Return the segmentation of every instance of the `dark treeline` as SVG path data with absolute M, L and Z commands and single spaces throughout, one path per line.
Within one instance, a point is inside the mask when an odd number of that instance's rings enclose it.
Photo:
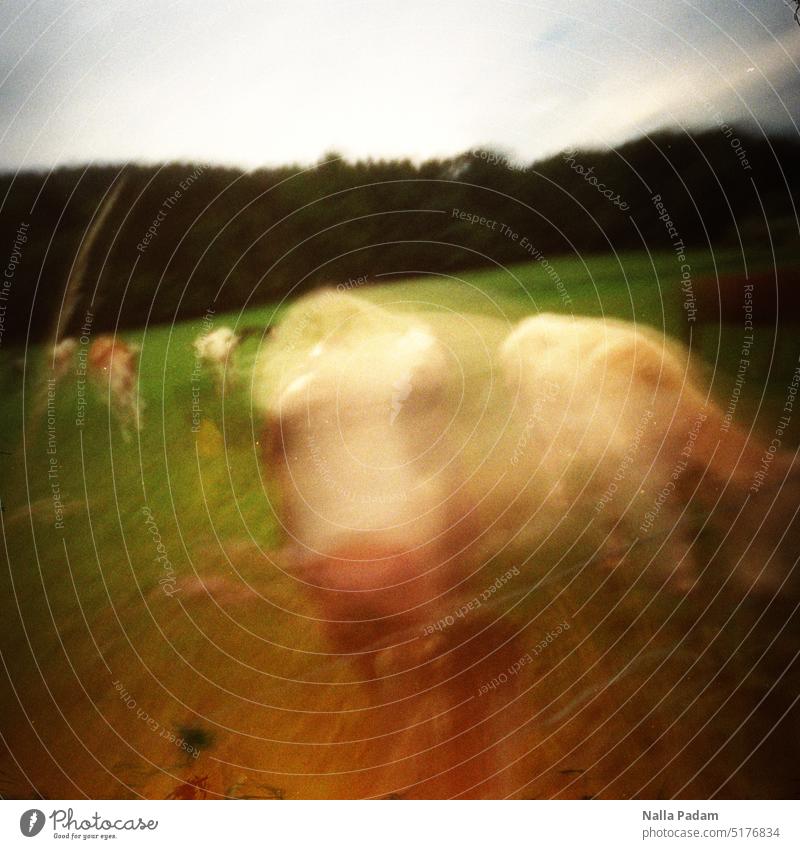
M 91 250 L 86 271 L 66 302 L 75 304 L 62 321 L 62 332 L 76 333 L 88 308 L 94 312 L 93 330 L 135 326 L 202 315 L 211 305 L 217 312 L 276 300 L 326 282 L 425 272 L 448 273 L 470 268 L 529 261 L 536 250 L 549 259 L 558 255 L 643 249 L 670 250 L 679 239 L 688 247 L 733 246 L 741 239 L 747 249 L 768 249 L 770 238 L 785 248 L 798 239 L 792 195 L 800 191 L 800 142 L 781 138 L 765 139 L 715 130 L 695 135 L 664 133 L 634 141 L 611 151 L 575 151 L 519 168 L 494 153 L 475 151 L 448 159 L 415 164 L 408 160 L 348 162 L 329 157 L 312 168 L 282 167 L 249 172 L 192 164 L 100 166 L 0 176 L 2 259 L 6 272 L 4 344 L 25 340 L 30 319 L 32 341 L 52 331 L 77 251 L 102 198 L 114 181 L 125 178 L 118 198 Z M 23 223 L 26 241 L 17 237 Z

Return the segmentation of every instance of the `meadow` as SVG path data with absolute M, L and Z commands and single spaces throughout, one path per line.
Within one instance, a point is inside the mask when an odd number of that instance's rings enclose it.
M 419 676 L 398 699 L 410 712 L 372 704 L 369 688 L 354 682 L 348 665 L 329 655 L 302 600 L 267 555 L 280 542 L 260 451 L 260 421 L 251 404 L 250 383 L 260 340 L 256 334 L 242 345 L 238 370 L 221 394 L 209 373 L 198 372 L 191 344 L 203 327 L 198 320 L 126 331 L 122 337 L 141 346 L 139 386 L 144 405 L 143 430 L 126 442 L 109 406 L 89 390 L 79 427 L 77 375 L 69 374 L 48 391 L 46 354 L 41 348 L 4 352 L 0 417 L 3 425 L 2 524 L 5 559 L 1 592 L 13 602 L 0 627 L 10 681 L 0 697 L 7 733 L 0 788 L 4 795 L 153 797 L 436 795 L 438 779 L 417 780 L 457 766 L 469 739 L 438 745 L 434 710 L 415 701 Z M 703 795 L 716 779 L 678 781 L 642 763 L 629 772 L 624 730 L 647 720 L 626 711 L 623 698 L 665 659 L 662 651 L 641 654 L 629 677 L 618 675 L 642 640 L 616 641 L 643 602 L 619 590 L 623 602 L 588 648 L 575 627 L 563 636 L 542 669 L 570 680 L 596 656 L 610 689 L 598 704 L 579 686 L 551 707 L 548 721 L 526 726 L 531 703 L 504 696 L 522 728 L 509 751 L 539 751 L 514 767 L 524 774 L 519 795 Z M 437 308 L 498 317 L 510 323 L 539 310 L 610 316 L 642 322 L 688 342 L 686 315 L 681 305 L 679 265 L 673 254 L 631 254 L 554 259 L 548 268 L 537 262 L 452 276 L 370 280 L 351 289 L 364 297 L 410 310 Z M 721 666 L 717 657 L 705 672 L 690 663 L 720 628 L 712 615 L 705 632 L 673 598 L 660 597 L 650 610 L 645 637 L 665 624 L 692 639 L 671 658 L 675 674 L 693 675 L 693 734 L 712 715 L 722 754 L 707 767 L 725 785 L 736 719 L 717 713 L 739 678 L 707 691 L 702 687 Z M 797 338 L 762 331 L 735 416 L 765 434 L 771 431 L 798 354 Z M 742 328 L 710 328 L 691 338 L 693 352 L 713 373 L 712 391 L 722 404 L 732 392 Z M 213 325 L 266 330 L 287 306 L 277 303 L 213 317 Z M 741 255 L 731 252 L 689 254 L 694 280 L 713 273 L 741 273 Z M 598 736 L 558 731 L 556 722 L 581 709 L 588 725 L 613 701 L 622 711 Z M 555 588 L 544 588 L 527 614 L 532 631 L 548 631 L 561 601 Z M 652 733 L 653 750 L 679 763 L 691 734 L 686 729 Z M 619 733 L 620 749 L 592 772 L 586 750 Z M 686 696 L 678 691 L 651 705 L 655 718 L 684 709 Z M 398 718 L 421 729 L 413 744 L 398 741 Z M 590 606 L 592 577 L 575 578 Z M 24 358 L 25 385 L 11 363 Z M 750 263 L 769 267 L 767 252 Z

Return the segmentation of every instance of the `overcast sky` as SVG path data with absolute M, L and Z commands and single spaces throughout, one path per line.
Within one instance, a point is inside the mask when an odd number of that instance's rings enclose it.
M 248 167 L 288 162 L 309 163 L 331 148 L 353 157 L 448 155 L 476 146 L 497 146 L 526 161 L 575 145 L 606 146 L 663 126 L 710 126 L 717 111 L 728 122 L 796 133 L 800 118 L 800 33 L 789 0 L 614 0 L 537 2 L 490 0 L 227 0 L 32 0 L 1 0 L 0 21 L 0 169 L 96 161 L 198 160 Z

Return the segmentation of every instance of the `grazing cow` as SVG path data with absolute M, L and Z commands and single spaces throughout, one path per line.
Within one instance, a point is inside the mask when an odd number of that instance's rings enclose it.
M 511 384 L 528 408 L 534 408 L 544 386 L 553 388 L 533 419 L 528 440 L 537 444 L 536 462 L 561 493 L 566 524 L 580 530 L 592 524 L 604 534 L 600 547 L 613 566 L 634 542 L 657 544 L 661 548 L 655 562 L 676 588 L 689 589 L 703 569 L 696 541 L 702 526 L 717 527 L 721 534 L 747 536 L 752 550 L 740 565 L 739 576 L 749 586 L 770 591 L 784 574 L 777 562 L 761 574 L 769 555 L 754 544 L 758 499 L 752 499 L 746 517 L 734 520 L 756 479 L 768 447 L 730 421 L 702 388 L 703 377 L 690 368 L 687 350 L 654 332 L 621 322 L 543 314 L 523 321 L 503 344 L 503 357 Z M 761 504 L 768 505 L 768 495 L 783 491 L 784 504 L 796 482 L 788 455 L 778 452 L 774 459 L 771 483 L 760 496 Z M 778 511 L 775 515 L 785 519 L 790 513 Z
M 72 366 L 75 353 L 77 349 L 77 340 L 71 337 L 64 337 L 52 347 L 52 358 L 53 374 L 55 379 L 59 380 L 68 374 Z
M 88 372 L 101 397 L 106 401 L 120 422 L 123 436 L 127 442 L 130 438 L 130 426 L 141 431 L 142 421 L 143 401 L 138 397 L 137 384 L 139 348 L 112 335 L 102 335 L 97 337 L 90 347 L 88 357 Z
M 232 382 L 236 373 L 236 367 L 235 354 L 242 340 L 230 327 L 222 327 L 197 337 L 193 344 L 196 358 L 210 365 L 218 385 L 222 386 L 227 376 L 227 381 Z

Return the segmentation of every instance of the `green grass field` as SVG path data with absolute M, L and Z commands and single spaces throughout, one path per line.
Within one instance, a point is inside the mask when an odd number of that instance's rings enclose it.
M 226 749 L 227 728 L 236 726 L 236 735 L 271 735 L 275 703 L 299 711 L 309 702 L 308 690 L 285 679 L 326 680 L 339 673 L 295 650 L 324 651 L 312 626 L 296 620 L 289 638 L 283 608 L 299 609 L 288 585 L 264 572 L 258 553 L 276 545 L 277 531 L 263 484 L 267 475 L 258 453 L 259 424 L 250 411 L 247 364 L 256 356 L 257 340 L 243 344 L 241 385 L 231 387 L 223 403 L 207 375 L 198 383 L 204 424 L 199 433 L 192 430 L 192 341 L 202 329 L 199 320 L 172 326 L 153 326 L 123 336 L 141 346 L 140 389 L 146 406 L 142 434 L 126 443 L 106 404 L 89 393 L 84 427 L 76 427 L 76 380 L 71 374 L 57 384 L 49 426 L 42 351 L 28 351 L 25 393 L 11 370 L 4 365 L 0 417 L 3 424 L 2 489 L 4 551 L 10 568 L 3 570 L 2 590 L 13 606 L 1 622 L 3 645 L 12 648 L 14 691 L 6 688 L 0 708 L 14 720 L 15 754 L 27 758 L 29 780 L 44 795 L 68 796 L 76 790 L 64 773 L 81 774 L 81 793 L 166 795 L 175 791 L 177 777 L 215 775 L 221 761 L 237 763 L 214 788 L 221 793 L 248 783 L 254 795 L 303 792 L 303 781 L 248 774 L 241 742 Z M 553 268 L 572 302 L 567 310 L 550 274 L 538 263 L 465 274 L 457 279 L 426 278 L 362 287 L 358 293 L 379 302 L 401 302 L 403 310 L 430 306 L 504 317 L 510 321 L 543 310 L 619 317 L 649 324 L 681 338 L 684 325 L 678 289 L 678 266 L 672 254 L 553 260 Z M 758 413 L 757 428 L 770 430 L 786 375 L 797 358 L 797 341 L 789 339 L 779 367 L 770 368 L 771 340 L 758 349 L 737 414 L 744 419 Z M 731 327 L 719 336 L 707 330 L 699 350 L 715 369 L 714 390 L 722 400 L 730 390 L 740 330 Z M 163 730 L 213 746 L 218 766 L 190 758 L 122 702 L 116 680 Z M 264 326 L 279 319 L 280 309 L 263 305 L 240 315 L 216 316 L 215 325 Z M 694 275 L 741 270 L 736 253 L 690 256 Z M 214 577 L 218 591 L 216 602 L 183 586 L 179 609 L 168 590 L 193 575 Z M 241 577 L 260 590 L 262 598 L 236 606 Z M 228 688 L 235 706 L 215 712 L 217 688 Z M 58 521 L 53 502 L 53 483 L 58 484 L 64 522 Z M 18 788 L 25 783 L 11 764 L 4 779 Z M 242 657 L 237 648 L 243 640 L 264 648 Z M 20 701 L 34 724 L 21 721 Z M 44 751 L 58 752 L 56 767 Z M 250 675 L 261 683 L 256 697 Z M 122 786 L 111 775 L 125 775 Z M 156 529 L 164 549 L 157 550 Z

